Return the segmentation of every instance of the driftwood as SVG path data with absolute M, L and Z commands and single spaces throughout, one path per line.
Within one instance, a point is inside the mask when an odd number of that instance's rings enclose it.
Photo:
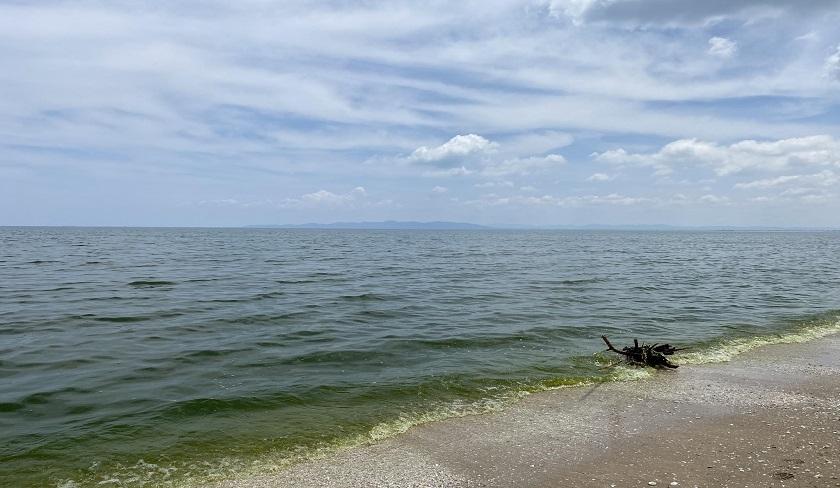
M 687 348 L 679 348 L 666 344 L 660 344 L 656 343 L 651 345 L 644 343 L 640 345 L 637 339 L 634 339 L 634 347 L 625 347 L 620 350 L 616 349 L 610 342 L 606 336 L 601 336 L 610 351 L 623 355 L 628 362 L 635 365 L 644 366 L 648 366 L 656 368 L 678 368 L 678 365 L 671 362 L 667 357 Z

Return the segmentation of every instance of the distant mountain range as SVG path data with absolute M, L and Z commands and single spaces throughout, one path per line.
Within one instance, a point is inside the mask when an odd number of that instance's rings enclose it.
M 393 230 L 482 230 L 503 229 L 536 230 L 542 229 L 551 230 L 626 230 L 649 231 L 703 231 L 708 230 L 727 231 L 787 231 L 832 230 L 823 228 L 743 226 L 682 226 L 657 224 L 623 225 L 607 225 L 599 224 L 577 225 L 521 225 L 513 224 L 483 225 L 469 223 L 444 221 L 421 222 L 417 221 L 374 221 L 370 222 L 346 222 L 324 223 L 247 225 L 248 228 L 308 229 L 370 229 Z
M 377 222 L 340 222 L 323 224 L 323 223 L 290 224 L 278 225 L 251 225 L 246 227 L 253 228 L 274 228 L 297 229 L 375 229 L 408 230 L 414 229 L 423 230 L 491 229 L 491 227 L 468 223 L 440 221 L 427 222 L 405 221 L 379 221 Z

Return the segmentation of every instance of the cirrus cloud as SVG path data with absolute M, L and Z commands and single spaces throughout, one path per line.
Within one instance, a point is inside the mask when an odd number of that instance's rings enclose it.
M 660 218 L 633 206 L 600 204 L 605 201 L 629 201 L 608 194 L 669 201 L 673 193 L 686 193 L 686 203 L 719 208 L 698 198 L 704 195 L 728 196 L 734 207 L 745 197 L 825 198 L 800 188 L 831 189 L 803 178 L 767 187 L 737 188 L 733 185 L 836 169 L 836 139 L 840 126 L 840 32 L 840 3 L 826 0 L 725 1 L 653 0 L 571 0 L 330 2 L 243 0 L 236 2 L 138 2 L 134 0 L 48 0 L 0 2 L 0 168 L 0 225 L 238 225 L 250 221 L 331 218 L 347 208 L 346 217 L 471 219 L 445 202 L 474 200 L 483 192 L 542 194 L 604 209 L 603 218 L 626 218 L 635 207 L 638 220 Z M 707 223 L 736 213 L 695 212 L 689 217 L 674 213 L 668 219 L 694 218 Z M 417 177 L 448 178 L 446 199 L 429 191 L 435 184 Z M 831 224 L 840 210 L 837 198 L 814 219 Z M 629 170 L 594 169 L 585 156 L 594 152 L 596 160 L 627 166 Z M 535 219 L 530 213 L 486 214 L 486 220 Z M 125 208 L 104 208 L 85 202 L 125 200 Z M 550 209 L 544 219 L 573 217 Z M 375 204 L 388 199 L 399 201 L 393 206 Z M 174 207 L 180 201 L 205 203 Z

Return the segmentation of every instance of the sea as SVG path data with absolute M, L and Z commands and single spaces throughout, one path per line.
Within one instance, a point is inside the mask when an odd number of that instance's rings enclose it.
M 217 480 L 270 472 L 288 465 L 393 436 L 424 422 L 503 409 L 527 395 L 553 388 L 572 388 L 608 381 L 637 381 L 652 374 L 680 374 L 622 366 L 603 346 L 602 334 L 619 346 L 637 340 L 691 347 L 673 358 L 679 364 L 725 361 L 762 344 L 811 340 L 840 331 L 840 236 L 839 232 L 487 230 L 349 230 L 149 228 L 26 228 L 0 227 L 0 487 L 195 487 Z

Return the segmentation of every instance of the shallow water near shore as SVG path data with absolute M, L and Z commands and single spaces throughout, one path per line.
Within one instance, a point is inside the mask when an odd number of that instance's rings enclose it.
M 599 335 L 607 333 L 616 344 L 638 339 L 694 346 L 677 361 L 692 363 L 722 361 L 761 344 L 813 339 L 840 330 L 840 233 L 829 232 L 416 231 L 331 231 L 236 229 L 166 229 L 0 228 L 0 486 L 185 486 L 205 480 L 270 469 L 332 449 L 387 437 L 421 422 L 497 409 L 530 392 L 582 383 L 631 379 L 648 371 L 606 368 Z

